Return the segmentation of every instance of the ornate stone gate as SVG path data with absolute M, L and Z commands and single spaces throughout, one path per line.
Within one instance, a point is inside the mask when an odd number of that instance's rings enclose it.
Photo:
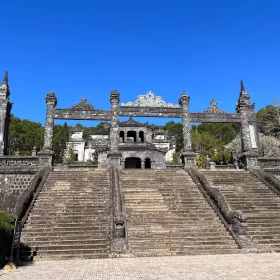
M 82 99 L 79 103 L 67 109 L 56 109 L 57 99 L 53 91 L 46 95 L 47 111 L 43 150 L 39 152 L 40 162 L 43 165 L 50 165 L 53 153 L 52 148 L 54 119 L 75 120 L 92 120 L 111 121 L 110 136 L 110 150 L 108 156 L 113 164 L 119 167 L 121 166 L 121 154 L 118 148 L 119 137 L 118 132 L 119 128 L 118 123 L 119 116 L 140 117 L 152 117 L 181 118 L 183 126 L 183 142 L 184 146 L 183 151 L 185 166 L 195 166 L 195 154 L 192 150 L 191 145 L 191 131 L 190 122 L 240 123 L 241 127 L 243 156 L 246 163 L 247 167 L 251 167 L 258 166 L 258 157 L 261 151 L 254 112 L 254 104 L 250 104 L 250 98 L 244 87 L 242 80 L 239 97 L 236 106 L 236 113 L 228 113 L 221 110 L 218 106 L 216 100 L 211 100 L 209 108 L 202 112 L 198 113 L 189 112 L 189 107 L 190 97 L 183 91 L 179 100 L 179 105 L 167 103 L 159 96 L 155 96 L 151 91 L 144 95 L 139 95 L 136 102 L 120 103 L 120 95 L 116 89 L 111 92 L 110 96 L 111 110 L 105 110 L 96 109 L 93 105 L 89 104 L 86 99 Z

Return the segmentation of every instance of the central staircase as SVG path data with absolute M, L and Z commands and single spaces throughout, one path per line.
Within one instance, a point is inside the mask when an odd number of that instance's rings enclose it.
M 99 170 L 76 170 L 54 171 L 50 173 L 32 209 L 22 233 L 22 241 L 25 247 L 21 249 L 21 256 L 29 255 L 30 251 L 36 251 L 36 259 L 59 259 L 82 258 L 95 258 L 110 257 L 112 213 L 112 196 L 110 188 L 109 175 L 107 171 L 98 169 Z
M 268 251 L 280 252 L 280 197 L 248 171 L 225 171 L 227 170 L 220 171 L 218 170 L 214 171 L 206 170 L 202 172 L 206 177 L 211 186 L 219 189 L 226 199 L 233 210 L 241 210 L 247 217 L 248 233 L 252 238 L 255 243 Z
M 221 221 L 213 210 L 189 175 L 183 170 L 178 171 L 166 170 L 128 170 L 123 172 L 121 176 L 124 200 L 127 230 L 128 244 L 130 256 L 150 256 L 198 254 L 215 254 L 236 253 L 240 252 L 236 243 Z

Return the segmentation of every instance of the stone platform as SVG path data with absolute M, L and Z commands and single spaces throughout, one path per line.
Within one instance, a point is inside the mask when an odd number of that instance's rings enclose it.
M 279 279 L 280 271 L 280 254 L 272 253 L 268 254 L 250 254 L 244 255 L 240 254 L 222 255 L 185 256 L 179 257 L 157 257 L 135 258 L 103 259 L 56 261 L 42 261 L 36 262 L 31 265 L 19 268 L 9 272 L 0 271 L 1 280 L 13 279 L 18 280 L 24 279 L 35 280 L 47 280 L 51 279 L 62 280 L 94 279 L 99 280 L 126 280 L 141 279 L 145 280 L 152 279 L 178 279 L 187 280 L 191 279 L 204 280 L 208 280 L 212 279 L 219 280 L 231 280 L 236 279 L 240 280 Z

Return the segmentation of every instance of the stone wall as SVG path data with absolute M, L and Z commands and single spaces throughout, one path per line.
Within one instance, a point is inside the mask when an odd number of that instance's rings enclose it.
M 12 171 L 9 175 L 9 173 L 5 174 L 0 174 L 0 209 L 12 213 L 16 205 L 19 198 L 24 191 L 30 187 L 33 180 L 35 176 L 35 174 L 12 174 Z

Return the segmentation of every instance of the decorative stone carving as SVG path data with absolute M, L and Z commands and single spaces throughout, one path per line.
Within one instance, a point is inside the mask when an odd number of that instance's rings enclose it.
M 217 102 L 213 99 L 212 99 L 210 103 L 210 107 L 208 108 L 204 111 L 202 112 L 205 113 L 221 113 L 226 114 L 226 112 L 222 111 L 218 106 Z
M 18 157 L 12 157 L 8 156 L 10 157 L 4 158 L 2 157 L 0 160 L 0 166 L 17 166 L 21 167 L 28 166 L 37 166 L 38 164 L 38 158 L 34 158 Z
M 166 103 L 164 100 L 163 101 L 161 96 L 155 96 L 153 92 L 151 90 L 144 95 L 139 95 L 136 100 L 135 102 L 122 103 L 121 106 L 141 107 L 162 107 L 175 108 L 179 108 L 178 104 Z
M 84 111 L 90 110 L 94 110 L 94 106 L 87 102 L 87 98 L 86 100 L 83 96 L 80 100 L 80 102 L 72 106 L 71 110 Z
M 145 126 L 149 126 L 149 123 L 148 122 L 144 123 L 139 122 L 135 121 L 131 116 L 127 121 L 120 122 L 119 125 L 122 126 L 135 126 L 133 127 L 138 126 L 142 127 Z
M 4 155 L 8 154 L 7 148 L 8 140 L 8 134 L 10 119 L 10 114 L 12 106 L 12 103 L 10 103 L 9 98 L 10 92 L 8 82 L 8 73 L 6 70 L 2 83 L 0 83 L 0 155 Z

